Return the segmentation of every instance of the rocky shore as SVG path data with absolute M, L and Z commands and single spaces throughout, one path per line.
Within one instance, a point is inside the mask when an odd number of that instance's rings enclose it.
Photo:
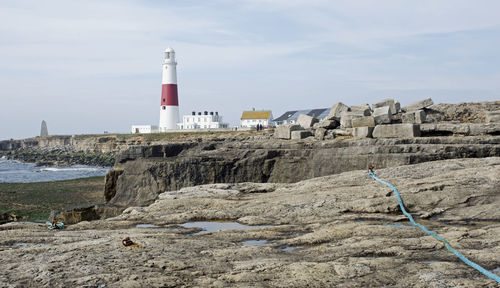
M 448 240 L 454 248 L 490 271 L 500 275 L 500 215 L 497 205 L 500 200 L 500 102 L 434 105 L 430 98 L 404 107 L 389 98 L 371 105 L 349 106 L 339 103 L 334 105 L 329 119 L 300 118 L 299 124 L 286 124 L 275 130 L 222 133 L 188 133 L 137 135 L 53 136 L 21 140 L 0 141 L 0 152 L 32 161 L 62 163 L 115 163 L 106 177 L 103 195 L 106 202 L 51 213 L 54 218 L 72 225 L 62 230 L 49 230 L 43 224 L 16 222 L 0 225 L 1 287 L 60 287 L 77 286 L 100 287 L 361 287 L 499 287 L 496 283 L 461 262 L 444 248 L 442 243 L 411 226 L 401 212 L 393 192 L 370 178 L 367 167 L 374 164 L 378 176 L 395 185 L 402 194 L 406 208 L 418 221 Z M 125 247 L 121 241 L 127 237 L 138 245 Z
M 401 213 L 392 191 L 371 179 L 366 169 L 309 179 L 295 183 L 252 183 L 210 184 L 161 193 L 149 206 L 128 208 L 117 217 L 89 222 L 84 221 L 62 230 L 48 230 L 44 224 L 11 222 L 0 226 L 0 255 L 2 270 L 0 281 L 2 287 L 67 287 L 74 286 L 101 287 L 499 287 L 497 283 L 464 264 L 446 250 L 441 243 L 410 225 Z M 498 206 L 500 199 L 500 157 L 442 160 L 375 170 L 377 176 L 395 185 L 402 195 L 405 205 L 418 221 L 448 240 L 453 247 L 475 262 L 500 276 L 500 217 Z M 241 230 L 233 229 L 204 233 L 183 223 L 197 222 L 191 226 L 203 226 L 199 221 L 223 221 L 262 226 Z M 129 236 L 139 247 L 123 247 L 122 240 Z

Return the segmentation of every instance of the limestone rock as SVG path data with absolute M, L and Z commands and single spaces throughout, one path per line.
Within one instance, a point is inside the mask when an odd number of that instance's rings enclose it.
M 491 102 L 468 103 L 450 104 L 440 104 L 434 105 L 428 109 L 426 109 L 426 117 L 427 121 L 435 123 L 442 122 L 458 121 L 462 123 L 486 123 L 486 115 L 488 112 L 500 110 L 500 101 L 493 101 Z
M 361 114 L 365 116 L 369 116 L 371 115 L 371 111 L 370 106 L 369 104 L 362 104 L 364 105 L 354 106 L 350 106 L 350 111 L 360 114 Z
M 297 123 L 299 125 L 303 128 L 306 129 L 311 128 L 314 124 L 318 122 L 318 119 L 304 114 L 302 114 L 298 116 Z
M 342 113 L 345 111 L 349 111 L 349 107 L 341 102 L 339 102 L 332 106 L 332 107 L 329 114 L 326 118 L 328 120 L 333 120 L 340 121 Z
M 402 115 L 402 123 L 417 124 L 423 124 L 425 121 L 425 112 L 422 110 L 416 110 L 418 111 L 407 112 L 403 114 Z
M 463 123 L 450 123 L 442 122 L 444 123 L 421 124 L 420 127 L 423 136 L 448 136 L 457 135 L 470 136 L 493 135 L 500 135 L 500 123 L 473 123 L 469 124 Z
M 420 137 L 420 129 L 419 125 L 415 124 L 394 124 L 390 125 L 377 125 L 373 131 L 373 138 L 407 138 Z
M 304 139 L 308 137 L 313 136 L 312 132 L 309 130 L 301 130 L 297 131 L 292 131 L 291 134 L 291 139 L 293 140 Z
M 372 138 L 372 134 L 374 129 L 374 127 L 365 126 L 363 127 L 354 127 L 353 130 L 353 137 L 356 138 Z
M 40 136 L 43 137 L 48 136 L 48 130 L 47 125 L 44 119 L 41 124 L 41 129 Z
M 276 128 L 274 132 L 274 136 L 275 138 L 284 139 L 291 139 L 291 132 L 294 131 L 303 130 L 303 128 L 299 125 L 293 124 L 289 125 L 291 124 L 287 125 L 281 125 Z
M 373 109 L 379 108 L 387 106 L 389 107 L 391 115 L 394 114 L 398 113 L 400 109 L 400 104 L 393 99 L 383 99 L 383 100 L 376 102 L 372 104 Z
M 381 106 L 383 107 L 378 107 L 374 109 L 374 111 L 372 115 L 374 118 L 375 123 L 376 125 L 385 124 L 390 124 L 392 119 L 392 116 L 391 111 L 389 106 Z
M 500 110 L 498 111 L 492 111 L 486 112 L 485 118 L 485 122 L 488 123 L 496 122 L 500 122 Z
M 461 262 L 439 242 L 410 224 L 400 211 L 397 199 L 390 189 L 370 178 L 366 169 L 379 154 L 373 152 L 360 169 L 294 183 L 224 183 L 204 185 L 166 192 L 148 207 L 130 208 L 114 218 L 89 222 L 84 221 L 59 231 L 48 231 L 46 225 L 40 223 L 12 222 L 0 226 L 2 270 L 0 281 L 7 287 L 448 287 L 497 287 L 497 283 Z M 394 185 L 401 194 L 409 212 L 422 224 L 444 238 L 457 250 L 476 263 L 498 274 L 498 254 L 500 243 L 498 176 L 500 172 L 500 157 L 477 159 L 456 159 L 385 168 L 375 167 L 376 176 Z M 390 142 L 394 139 L 359 139 L 358 143 Z M 127 236 L 140 247 L 123 247 L 122 241 Z M 200 233 L 205 221 L 216 227 L 215 231 Z M 332 165 L 331 159 L 322 166 L 342 166 Z M 321 145 L 334 145 L 332 140 Z M 199 228 L 186 228 L 187 223 Z M 248 244 L 247 240 L 263 240 Z M 235 224 L 243 230 L 233 230 Z
M 362 117 L 352 118 L 352 126 L 353 128 L 357 127 L 361 127 L 370 126 L 370 127 L 375 126 L 375 120 L 373 116 L 366 116 Z
M 421 110 L 425 108 L 428 108 L 434 104 L 433 100 L 430 98 L 428 98 L 423 100 L 415 102 L 406 106 L 402 107 L 402 109 L 404 112 L 408 112 L 412 111 Z
M 327 132 L 331 132 L 334 137 L 341 136 L 352 136 L 352 128 L 345 128 L 343 129 L 336 129 L 330 130 Z
M 352 120 L 355 118 L 365 117 L 363 115 L 355 112 L 345 111 L 343 112 L 342 112 L 340 121 L 341 127 L 346 128 L 352 128 Z
M 324 140 L 327 129 L 323 128 L 319 128 L 315 130 L 315 134 L 314 135 L 315 139 L 319 140 L 321 140 L 319 141 Z
M 340 125 L 339 121 L 335 120 L 322 119 L 318 124 L 318 126 L 319 128 L 332 129 L 339 127 Z

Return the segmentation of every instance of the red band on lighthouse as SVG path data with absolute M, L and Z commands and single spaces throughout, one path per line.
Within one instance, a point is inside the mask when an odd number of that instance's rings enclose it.
M 178 106 L 178 97 L 177 84 L 163 84 L 162 86 L 162 90 L 161 105 L 164 106 Z

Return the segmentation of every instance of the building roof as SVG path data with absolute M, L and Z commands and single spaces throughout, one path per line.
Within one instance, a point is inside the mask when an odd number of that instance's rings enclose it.
M 284 113 L 284 114 L 277 118 L 272 121 L 276 121 L 274 122 L 278 121 L 283 121 L 288 119 L 294 115 L 297 111 L 297 110 L 293 111 L 288 111 Z
M 272 111 L 266 110 L 262 111 L 244 111 L 241 117 L 241 120 L 248 119 L 268 119 L 270 116 Z
M 278 122 L 288 120 L 288 121 L 293 120 L 298 120 L 296 119 L 300 116 L 299 115 L 303 114 L 320 119 L 324 118 L 329 114 L 330 110 L 329 108 L 322 108 L 318 109 L 312 109 L 302 110 L 288 111 L 279 117 L 273 120 L 273 121 Z

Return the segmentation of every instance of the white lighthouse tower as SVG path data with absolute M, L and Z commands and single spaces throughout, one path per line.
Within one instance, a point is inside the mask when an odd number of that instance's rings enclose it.
M 165 51 L 165 58 L 162 65 L 162 82 L 161 105 L 160 112 L 159 131 L 164 132 L 168 130 L 173 130 L 177 129 L 177 124 L 179 120 L 178 94 L 177 85 L 176 68 L 175 51 L 169 46 Z

